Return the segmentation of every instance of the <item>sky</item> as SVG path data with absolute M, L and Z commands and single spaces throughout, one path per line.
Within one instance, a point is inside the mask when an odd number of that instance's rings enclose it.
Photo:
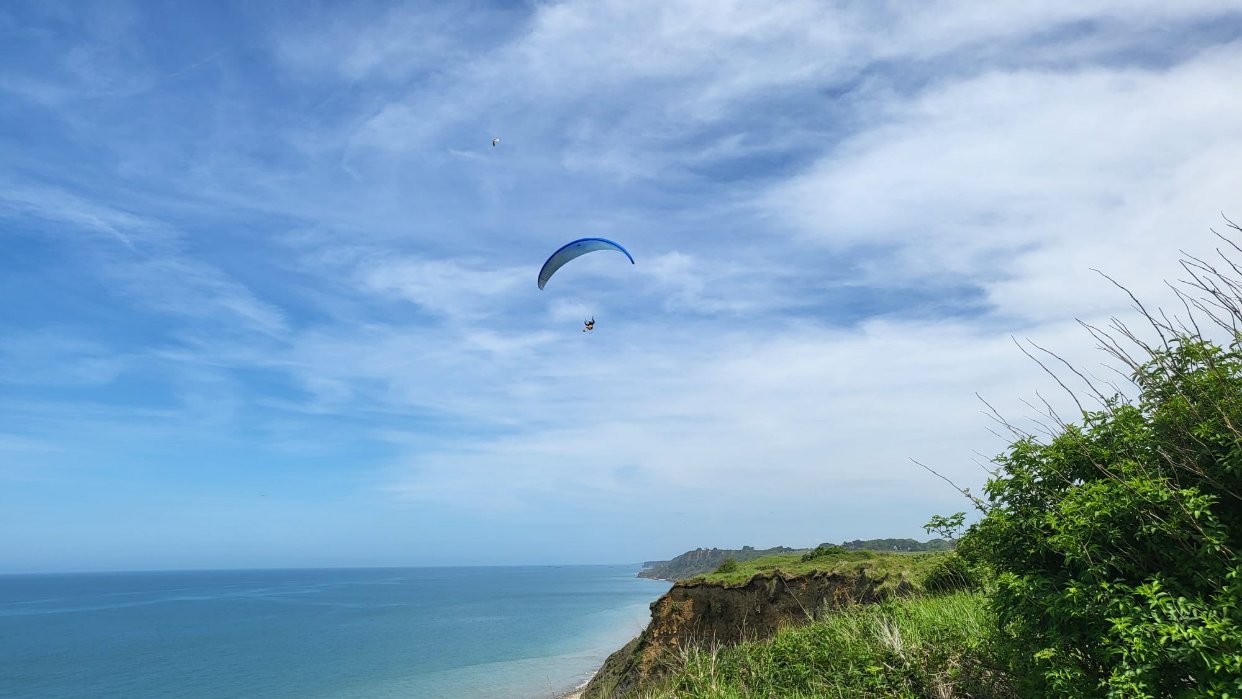
M 1109 364 L 1078 323 L 1133 318 L 1129 299 L 1092 269 L 1102 270 L 1154 305 L 1166 304 L 1179 250 L 1210 254 L 1227 216 L 1242 220 L 1242 9 L 1233 1 L 1080 0 L 1073 2 L 597 0 L 556 2 L 16 2 L 0 4 L 0 477 L 0 572 L 276 567 L 614 563 L 670 558 L 693 547 L 800 546 L 871 537 L 921 537 L 929 516 L 968 509 L 965 499 L 915 460 L 978 492 L 1005 443 L 980 396 L 1015 424 L 1036 426 L 1043 400 L 1070 417 L 1074 403 L 1014 342 L 1030 340 L 1100 375 Z M 584 235 L 619 240 L 637 261 L 602 251 L 573 260 L 539 291 L 537 270 L 553 249 Z

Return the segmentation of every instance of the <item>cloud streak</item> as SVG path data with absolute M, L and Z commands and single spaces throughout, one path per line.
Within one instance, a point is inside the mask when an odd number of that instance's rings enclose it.
M 20 37 L 19 58 L 0 71 L 0 88 L 22 96 L 1 110 L 1 136 L 6 292 L 18 299 L 0 315 L 4 358 L 2 414 L 31 414 L 0 442 L 25 468 L 78 490 L 111 468 L 130 488 L 100 486 L 98 497 L 153 519 L 166 509 L 132 494 L 204 492 L 202 514 L 258 485 L 288 494 L 282 510 L 311 529 L 319 511 L 335 512 L 354 563 L 458 562 L 453 542 L 488 539 L 520 561 L 596 561 L 603 541 L 612 560 L 653 558 L 702 545 L 794 545 L 857 537 L 918 535 L 927 516 L 963 505 L 908 460 L 913 456 L 975 487 L 985 478 L 974 453 L 1000 450 L 976 391 L 1019 422 L 1043 396 L 1067 416 L 1070 400 L 1013 346 L 1012 337 L 1035 339 L 1094 372 L 1105 372 L 1075 320 L 1128 316 L 1128 300 L 1089 270 L 1096 266 L 1158 302 L 1179 248 L 1211 249 L 1207 230 L 1230 204 L 1239 178 L 1236 80 L 1242 17 L 1228 2 L 1087 2 L 998 9 L 965 2 L 899 3 L 559 2 L 519 8 L 482 4 L 454 13 L 412 3 L 317 9 L 299 21 L 277 8 L 235 26 L 141 8 L 75 37 L 33 14 L 8 12 L 7 37 Z M 586 255 L 541 292 L 534 285 L 539 263 L 563 242 L 586 234 L 624 240 L 638 265 Z M 23 502 L 50 502 L 56 490 L 24 481 Z M 152 565 L 177 547 L 173 530 L 152 544 Z M 53 450 L 33 449 L 70 425 L 75 438 Z M 74 64 L 105 71 L 95 91 Z M 560 512 L 584 535 L 566 542 Z M 594 315 L 597 332 L 579 333 L 581 319 Z M 69 529 L 104 526 L 85 517 Z M 37 507 L 21 523 L 37 530 Z

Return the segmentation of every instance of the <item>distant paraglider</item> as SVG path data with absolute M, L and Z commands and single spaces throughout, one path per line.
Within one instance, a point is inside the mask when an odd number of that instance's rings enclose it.
M 587 253 L 602 250 L 615 250 L 623 253 L 633 265 L 634 259 L 626 249 L 617 243 L 603 238 L 582 238 L 570 242 L 555 251 L 545 262 L 538 275 L 538 287 L 542 290 L 554 273 L 571 260 Z
M 502 140 L 498 137 L 496 137 L 491 140 L 491 144 L 493 148 L 494 147 Z
M 595 324 L 595 320 L 593 317 L 588 320 L 584 321 L 583 332 L 593 332 Z

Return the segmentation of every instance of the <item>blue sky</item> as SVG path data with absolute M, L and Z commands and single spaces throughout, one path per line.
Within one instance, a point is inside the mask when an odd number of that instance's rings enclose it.
M 913 457 L 977 488 L 985 478 L 978 461 L 1003 449 L 975 393 L 1021 421 L 1037 393 L 1066 404 L 1010 338 L 1030 338 L 1092 368 L 1101 361 L 1075 322 L 1128 314 L 1127 301 L 1089 270 L 1098 266 L 1158 302 L 1179 248 L 1209 249 L 1222 211 L 1239 218 L 1242 14 L 1232 2 L 1087 0 L 1016 7 L 974 2 L 602 2 L 541 3 L 5 3 L 0 13 L 0 452 L 0 571 L 306 566 L 621 562 L 670 557 L 695 546 L 798 545 L 874 536 L 918 536 L 928 516 L 965 508 L 957 495 L 909 461 Z M 577 259 L 539 292 L 535 274 L 550 251 L 581 235 L 621 240 L 638 263 L 603 252 Z M 578 332 L 592 314 L 598 331 Z

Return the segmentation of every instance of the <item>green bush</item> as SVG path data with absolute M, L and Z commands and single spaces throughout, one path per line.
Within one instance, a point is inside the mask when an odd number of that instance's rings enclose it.
M 738 571 L 738 562 L 733 558 L 727 558 L 716 568 L 715 573 L 732 573 Z
M 1047 444 L 1030 438 L 1017 441 L 997 460 L 1001 470 L 987 485 L 988 513 L 962 540 L 998 574 L 992 601 L 999 620 L 999 639 L 1011 653 L 1012 670 L 1026 695 L 1078 697 L 1242 697 L 1242 495 L 1242 335 L 1228 349 L 1195 337 L 1179 336 L 1149 351 L 1148 361 L 1135 364 L 1134 380 L 1142 393 L 1133 404 L 1114 399 L 1098 411 L 1085 413 L 1082 426 L 1067 426 Z
M 956 552 L 952 552 L 944 555 L 933 563 L 930 569 L 923 578 L 923 585 L 926 590 L 934 592 L 944 592 L 956 590 L 973 590 L 981 587 L 983 577 L 978 567 Z
M 809 562 L 814 560 L 823 559 L 850 552 L 845 547 L 834 545 L 820 545 L 814 550 L 803 555 L 800 560 L 803 562 Z

